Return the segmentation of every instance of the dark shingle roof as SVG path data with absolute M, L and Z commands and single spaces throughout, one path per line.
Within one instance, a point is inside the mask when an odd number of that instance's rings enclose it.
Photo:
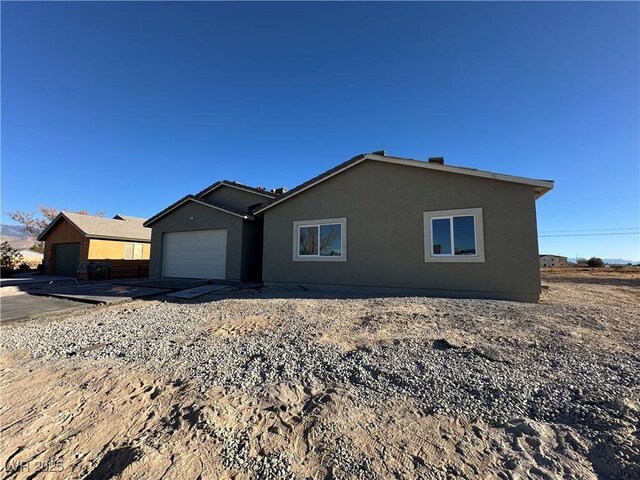
M 536 187 L 535 192 L 536 198 L 542 195 L 553 187 L 553 182 L 549 180 L 538 180 L 478 170 L 465 167 L 438 164 L 414 159 L 387 156 L 385 150 L 368 154 L 360 154 L 336 166 L 297 186 L 285 193 L 276 197 L 265 205 L 254 210 L 258 215 L 263 211 L 284 201 L 302 191 L 348 168 L 353 165 L 365 160 L 373 160 L 424 168 L 453 173 L 493 179 L 511 182 L 528 184 Z
M 366 154 L 360 154 L 328 170 L 297 186 L 274 199 L 279 202 L 286 199 L 311 185 L 320 181 L 347 167 L 353 163 L 355 163 L 363 159 Z M 263 207 L 256 209 L 257 213 L 258 212 L 273 202 L 269 202 Z
M 276 194 L 265 189 L 262 189 L 242 184 L 238 182 L 226 180 L 222 180 L 214 183 L 204 189 L 195 195 L 196 197 L 200 197 L 214 190 L 219 187 L 224 185 L 245 190 L 262 195 L 272 198 L 276 197 Z

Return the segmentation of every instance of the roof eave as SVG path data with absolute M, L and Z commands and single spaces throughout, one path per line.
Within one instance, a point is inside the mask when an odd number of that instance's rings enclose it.
M 148 228 L 154 223 L 174 210 L 187 202 L 191 201 L 207 207 L 213 208 L 224 213 L 238 217 L 247 220 L 254 221 L 255 217 L 252 215 L 233 212 L 216 206 L 201 200 L 192 195 L 187 195 L 163 211 L 143 223 L 143 226 Z
M 46 228 L 36 239 L 38 241 L 46 241 L 45 238 L 60 220 L 64 218 L 77 230 L 84 236 L 87 234 L 76 224 L 68 217 L 63 213 L 65 212 L 60 212 L 51 222 Z
M 201 197 L 205 196 L 219 188 L 223 186 L 226 186 L 247 192 L 252 193 L 263 196 L 267 198 L 271 199 L 275 198 L 275 194 L 267 191 L 263 192 L 258 190 L 259 189 L 247 188 L 240 184 L 235 183 L 225 180 L 220 181 L 216 182 L 195 195 L 195 197 Z
M 420 168 L 424 168 L 433 170 L 491 179 L 513 183 L 518 183 L 538 187 L 547 191 L 553 188 L 553 181 L 529 178 L 474 169 L 426 162 L 418 160 L 395 157 L 384 156 L 376 154 L 367 154 L 365 158 L 390 163 L 403 164 Z
M 537 199 L 553 188 L 554 184 L 553 181 L 533 179 L 502 174 L 485 171 L 445 165 L 398 157 L 392 157 L 375 153 L 371 154 L 361 154 L 343 163 L 343 167 L 325 176 L 321 174 L 316 177 L 317 181 L 310 181 L 308 185 L 300 184 L 305 186 L 301 188 L 296 187 L 286 194 L 265 206 L 258 209 L 254 213 L 259 214 L 276 205 L 291 198 L 300 193 L 360 163 L 365 160 L 370 160 L 429 169 L 478 177 L 528 185 L 535 188 L 534 198 Z
M 86 238 L 91 239 L 100 239 L 111 240 L 122 241 L 139 242 L 143 242 L 150 243 L 152 239 L 148 238 L 130 237 L 119 236 L 97 235 L 92 234 L 90 235 L 85 235 Z
M 360 154 L 344 162 L 342 168 L 338 168 L 330 174 L 323 176 L 326 172 L 316 176 L 317 181 L 309 180 L 311 181 L 304 182 L 299 186 L 294 188 L 280 197 L 276 197 L 272 202 L 254 211 L 254 214 L 259 214 L 275 205 L 287 200 L 300 193 L 316 185 L 321 182 L 341 173 L 346 170 L 367 159 L 367 154 Z M 331 171 L 333 169 L 329 169 L 327 172 Z M 304 183 L 310 183 L 307 185 Z

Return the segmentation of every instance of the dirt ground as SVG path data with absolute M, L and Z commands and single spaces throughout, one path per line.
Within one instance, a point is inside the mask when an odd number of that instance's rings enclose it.
M 0 461 L 4 478 L 162 479 L 295 478 L 607 478 L 588 455 L 586 441 L 571 426 L 519 418 L 499 426 L 452 415 L 425 412 L 409 397 L 394 395 L 374 405 L 364 405 L 348 385 L 333 385 L 320 388 L 283 383 L 261 396 L 252 396 L 228 385 L 203 389 L 194 383 L 177 381 L 169 370 L 162 376 L 109 359 L 78 358 L 38 359 L 27 350 L 13 350 L 5 344 L 1 358 L 0 403 Z M 541 303 L 571 309 L 574 305 L 597 304 L 611 307 L 610 317 L 567 316 L 566 323 L 511 321 L 508 314 L 495 319 L 478 319 L 475 324 L 460 324 L 446 315 L 436 315 L 428 303 L 421 310 L 412 303 L 405 312 L 396 304 L 391 316 L 384 301 L 370 303 L 370 320 L 347 321 L 337 314 L 317 328 L 314 334 L 318 343 L 335 345 L 344 351 L 426 335 L 471 345 L 481 345 L 489 328 L 493 339 L 497 335 L 531 343 L 555 336 L 593 350 L 608 348 L 626 355 L 638 355 L 640 317 L 619 321 L 617 309 L 638 311 L 640 300 L 640 272 L 578 271 L 543 271 L 544 288 Z M 226 321 L 204 325 L 201 330 L 214 337 L 236 338 L 281 326 L 281 320 L 257 315 L 230 316 Z M 295 314 L 300 315 L 319 306 L 314 299 L 300 299 Z M 630 431 L 630 450 L 637 455 L 637 432 Z M 136 302 L 110 309 L 132 308 Z M 638 405 L 628 405 L 629 410 L 637 413 Z M 505 302 L 505 310 L 514 304 Z

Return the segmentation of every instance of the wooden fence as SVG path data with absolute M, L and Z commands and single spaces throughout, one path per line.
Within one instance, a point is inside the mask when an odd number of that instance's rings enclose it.
M 149 260 L 106 260 L 91 260 L 84 271 L 78 274 L 80 278 L 91 280 L 101 280 L 125 278 L 141 278 L 148 277 L 149 273 Z

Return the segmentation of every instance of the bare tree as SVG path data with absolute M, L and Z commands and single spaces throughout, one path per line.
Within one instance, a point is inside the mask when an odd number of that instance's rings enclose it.
M 37 211 L 26 212 L 17 210 L 6 212 L 7 216 L 21 225 L 26 233 L 32 237 L 38 237 L 56 217 L 61 211 L 54 207 L 39 206 Z M 37 242 L 32 249 L 39 251 L 43 250 L 42 242 Z M 73 213 L 88 215 L 88 211 L 81 210 Z M 105 212 L 101 211 L 96 213 L 97 216 L 104 216 Z
M 334 242 L 338 236 L 338 231 L 339 230 L 331 228 L 333 229 L 329 229 L 329 233 L 323 236 L 321 234 L 320 239 L 320 251 L 322 251 L 331 246 Z
M 302 248 L 301 253 L 308 255 L 313 255 L 317 253 L 317 227 L 309 227 L 301 230 L 300 235 L 300 245 Z M 314 234 L 311 234 L 310 231 L 314 231 L 315 230 Z

